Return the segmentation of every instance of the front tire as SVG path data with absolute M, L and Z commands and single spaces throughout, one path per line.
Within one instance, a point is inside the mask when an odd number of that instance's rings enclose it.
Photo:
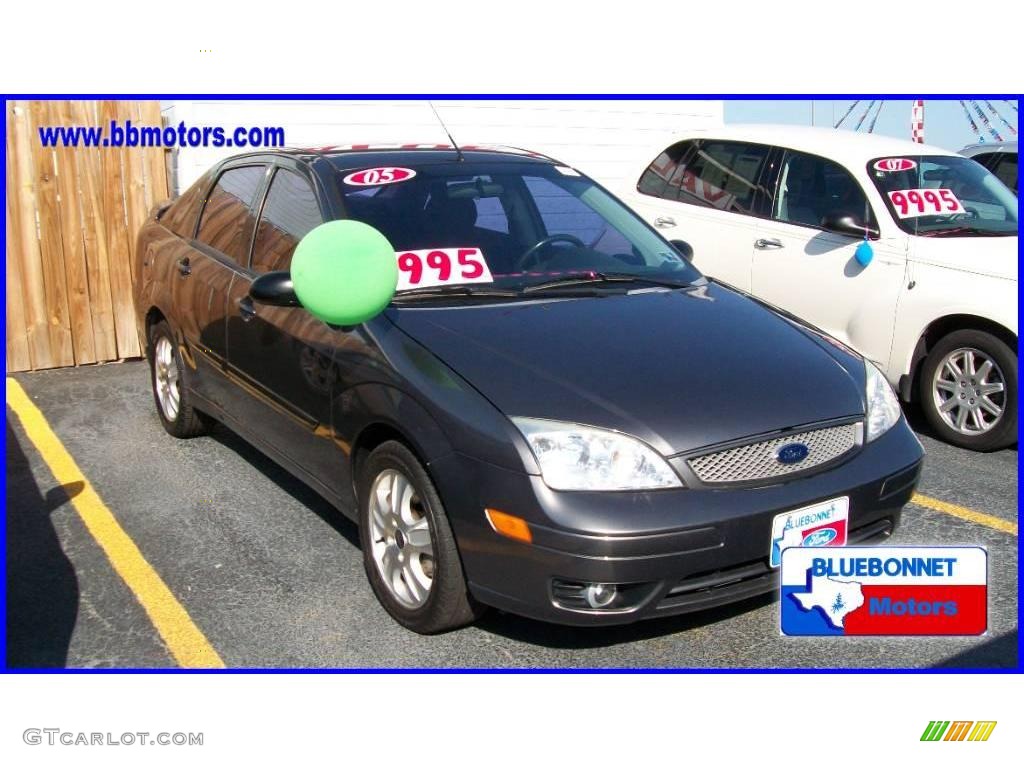
M 920 376 L 919 395 L 923 410 L 929 423 L 942 439 L 952 444 L 975 451 L 990 451 L 1004 448 L 1016 442 L 1017 432 L 1018 361 L 1016 353 L 997 337 L 983 331 L 961 330 L 949 334 L 941 339 L 928 354 Z
M 166 321 L 159 321 L 150 328 L 149 360 L 151 369 L 151 383 L 157 412 L 166 431 L 176 438 L 189 438 L 207 434 L 209 427 L 209 419 L 194 408 L 191 395 L 186 385 L 186 370 L 172 331 Z
M 371 453 L 361 470 L 359 482 L 359 529 L 366 573 L 377 599 L 393 618 L 408 629 L 423 634 L 440 633 L 472 623 L 483 612 L 469 595 L 454 537 L 441 500 L 426 470 L 407 447 L 395 440 L 382 444 Z

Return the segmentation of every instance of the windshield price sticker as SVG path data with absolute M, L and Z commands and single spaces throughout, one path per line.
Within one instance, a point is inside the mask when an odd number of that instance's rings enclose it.
M 902 219 L 930 215 L 940 215 L 965 213 L 965 209 L 952 191 L 948 189 L 907 189 L 888 192 L 888 197 L 893 206 L 898 217 Z
M 474 283 L 493 283 L 493 278 L 480 248 L 466 247 L 464 248 L 443 248 L 395 252 L 399 274 L 397 291 L 409 290 L 415 288 Z
M 416 173 L 413 169 L 397 167 L 380 167 L 362 170 L 352 173 L 344 177 L 343 181 L 346 185 L 355 186 L 378 186 L 406 181 L 414 177 Z

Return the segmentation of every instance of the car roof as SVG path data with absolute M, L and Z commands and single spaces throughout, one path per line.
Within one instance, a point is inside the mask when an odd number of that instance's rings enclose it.
M 352 169 L 379 166 L 434 164 L 465 161 L 480 162 L 517 162 L 530 161 L 548 164 L 562 164 L 555 159 L 534 151 L 514 147 L 483 145 L 470 145 L 460 146 L 461 155 L 451 144 L 357 144 L 316 147 L 301 147 L 259 151 L 232 156 L 224 161 L 272 156 L 288 156 L 297 160 L 309 162 L 323 157 L 338 169 Z
M 836 159 L 849 165 L 859 165 L 877 157 L 908 155 L 957 155 L 953 152 L 930 145 L 875 134 L 861 133 L 843 129 L 794 125 L 756 124 L 731 124 L 714 128 L 692 130 L 678 136 L 676 141 L 704 137 L 773 145 Z
M 970 157 L 978 154 L 997 153 L 1018 153 L 1018 143 L 1016 139 L 1012 141 L 992 142 L 986 142 L 971 144 L 966 146 L 960 150 L 960 154 Z

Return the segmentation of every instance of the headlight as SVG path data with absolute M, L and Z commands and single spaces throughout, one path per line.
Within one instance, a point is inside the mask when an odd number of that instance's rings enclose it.
M 593 491 L 636 490 L 682 487 L 681 481 L 665 460 L 653 450 L 635 438 L 616 432 L 570 423 L 519 417 L 512 417 L 513 422 L 526 439 L 540 466 L 545 483 L 554 490 L 589 490 Z
M 865 359 L 866 381 L 866 396 L 867 410 L 866 441 L 869 442 L 882 435 L 898 422 L 901 412 L 899 402 L 895 393 L 885 377 L 875 365 Z

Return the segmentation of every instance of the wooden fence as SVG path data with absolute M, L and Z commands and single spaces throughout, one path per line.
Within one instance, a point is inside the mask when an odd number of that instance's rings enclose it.
M 153 101 L 6 101 L 6 370 L 25 371 L 138 357 L 142 352 L 135 324 L 132 293 L 134 251 L 137 232 L 154 204 L 168 196 L 168 181 L 163 148 L 42 147 L 38 126 L 102 126 L 106 135 L 112 120 L 135 125 L 161 126 L 160 103 Z

